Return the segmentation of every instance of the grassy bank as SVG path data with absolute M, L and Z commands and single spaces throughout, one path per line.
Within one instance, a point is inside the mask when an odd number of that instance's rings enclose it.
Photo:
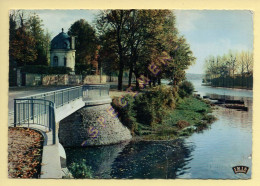
M 212 111 L 210 104 L 201 99 L 196 98 L 191 95 L 193 90 L 192 84 L 186 83 L 185 86 L 176 87 L 160 86 L 149 89 L 135 97 L 128 95 L 121 97 L 121 101 L 119 98 L 114 98 L 112 105 L 118 113 L 120 121 L 131 130 L 132 135 L 137 139 L 146 140 L 166 140 L 175 139 L 181 136 L 187 136 L 197 131 L 200 131 L 208 127 L 209 124 L 213 122 L 216 118 L 208 113 Z M 126 106 L 122 107 L 122 102 L 127 102 Z
M 188 97 L 178 102 L 176 108 L 172 111 L 169 112 L 162 124 L 159 126 L 149 134 L 143 136 L 143 139 L 148 140 L 164 140 L 175 139 L 181 136 L 188 136 L 195 132 L 198 132 L 208 127 L 212 122 L 216 120 L 215 116 L 209 114 L 212 110 L 209 104 L 204 102 L 205 101 L 192 97 Z

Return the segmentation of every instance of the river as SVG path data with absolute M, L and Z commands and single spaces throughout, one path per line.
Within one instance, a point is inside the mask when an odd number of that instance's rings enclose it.
M 68 166 L 73 162 L 77 162 L 86 158 L 87 165 L 92 167 L 93 175 L 96 178 L 121 178 L 132 179 L 137 178 L 141 179 L 146 178 L 151 179 L 155 178 L 170 179 L 180 178 L 191 179 L 247 179 L 251 178 L 252 161 L 252 105 L 253 93 L 249 90 L 238 90 L 223 88 L 216 88 L 201 86 L 201 80 L 191 80 L 199 94 L 203 95 L 219 97 L 225 97 L 229 99 L 237 99 L 244 100 L 249 109 L 248 111 L 239 111 L 232 109 L 223 108 L 221 107 L 213 111 L 213 114 L 217 116 L 218 120 L 213 123 L 210 128 L 199 133 L 195 133 L 189 137 L 177 140 L 171 141 L 143 142 L 129 142 L 116 145 L 98 147 L 76 148 L 66 148 L 67 160 Z M 231 168 L 238 165 L 248 166 L 249 170 L 247 174 L 237 173 L 236 175 Z

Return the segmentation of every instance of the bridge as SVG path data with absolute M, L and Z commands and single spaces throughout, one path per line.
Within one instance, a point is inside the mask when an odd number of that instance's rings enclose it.
M 111 99 L 109 96 L 109 85 L 84 85 L 52 91 L 29 96 L 14 99 L 14 111 L 9 115 L 14 115 L 9 118 L 9 123 L 13 123 L 13 127 L 20 126 L 35 127 L 35 125 L 45 127 L 45 129 L 52 133 L 52 143 L 56 145 L 56 126 L 55 124 L 59 122 L 63 119 L 80 109 L 87 105 L 95 105 L 107 103 L 111 103 Z
M 14 99 L 14 111 L 9 114 L 9 125 L 16 127 L 19 126 L 31 128 L 40 131 L 44 136 L 44 140 L 41 171 L 43 173 L 40 178 L 62 178 L 64 169 L 66 166 L 66 156 L 63 146 L 59 143 L 58 134 L 59 122 L 73 113 L 86 106 L 102 105 L 111 103 L 111 99 L 109 96 L 109 85 L 83 85 L 81 86 L 77 86 L 38 94 Z

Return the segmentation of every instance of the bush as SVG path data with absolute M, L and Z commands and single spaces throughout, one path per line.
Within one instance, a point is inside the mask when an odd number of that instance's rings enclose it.
M 127 102 L 127 104 L 126 106 L 122 106 L 119 104 L 120 98 L 118 97 L 113 99 L 111 104 L 114 109 L 118 112 L 118 116 L 121 122 L 127 127 L 131 130 L 132 135 L 136 132 L 138 131 L 138 125 L 136 121 L 136 113 L 134 109 L 134 98 L 129 94 L 128 94 L 123 97 L 121 97 L 122 101 L 123 102 Z
M 184 82 L 180 83 L 178 92 L 180 97 L 182 98 L 186 97 L 190 97 L 188 96 L 192 95 L 193 91 L 194 91 L 194 87 L 192 83 L 188 81 L 182 81 Z
M 93 178 L 93 173 L 91 169 L 92 168 L 86 165 L 86 161 L 84 158 L 82 161 L 78 162 L 79 163 L 73 162 L 69 167 L 69 169 L 72 174 L 74 178 Z
M 25 73 L 40 74 L 67 74 L 72 71 L 72 69 L 68 67 L 52 67 L 41 65 L 30 65 L 26 66 L 23 66 L 21 70 L 21 72 Z
M 171 88 L 161 85 L 163 86 L 159 86 L 155 87 L 148 91 L 143 94 L 137 96 L 135 102 L 136 107 L 135 107 L 137 114 L 137 121 L 140 123 L 154 127 L 155 127 L 156 124 L 162 123 L 162 121 L 168 113 L 170 111 L 174 109 L 176 105 L 175 104 L 175 99 Z
M 182 129 L 186 127 L 190 126 L 190 125 L 187 121 L 181 120 L 179 120 L 176 124 L 179 129 Z

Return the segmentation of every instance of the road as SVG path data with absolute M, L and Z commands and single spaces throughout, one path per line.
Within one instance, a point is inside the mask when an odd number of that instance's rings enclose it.
M 13 112 L 14 104 L 14 99 L 17 98 L 21 97 L 28 96 L 41 93 L 57 90 L 67 88 L 70 86 L 52 86 L 48 87 L 40 86 L 38 87 L 21 87 L 9 88 L 9 93 L 8 108 L 9 112 Z

